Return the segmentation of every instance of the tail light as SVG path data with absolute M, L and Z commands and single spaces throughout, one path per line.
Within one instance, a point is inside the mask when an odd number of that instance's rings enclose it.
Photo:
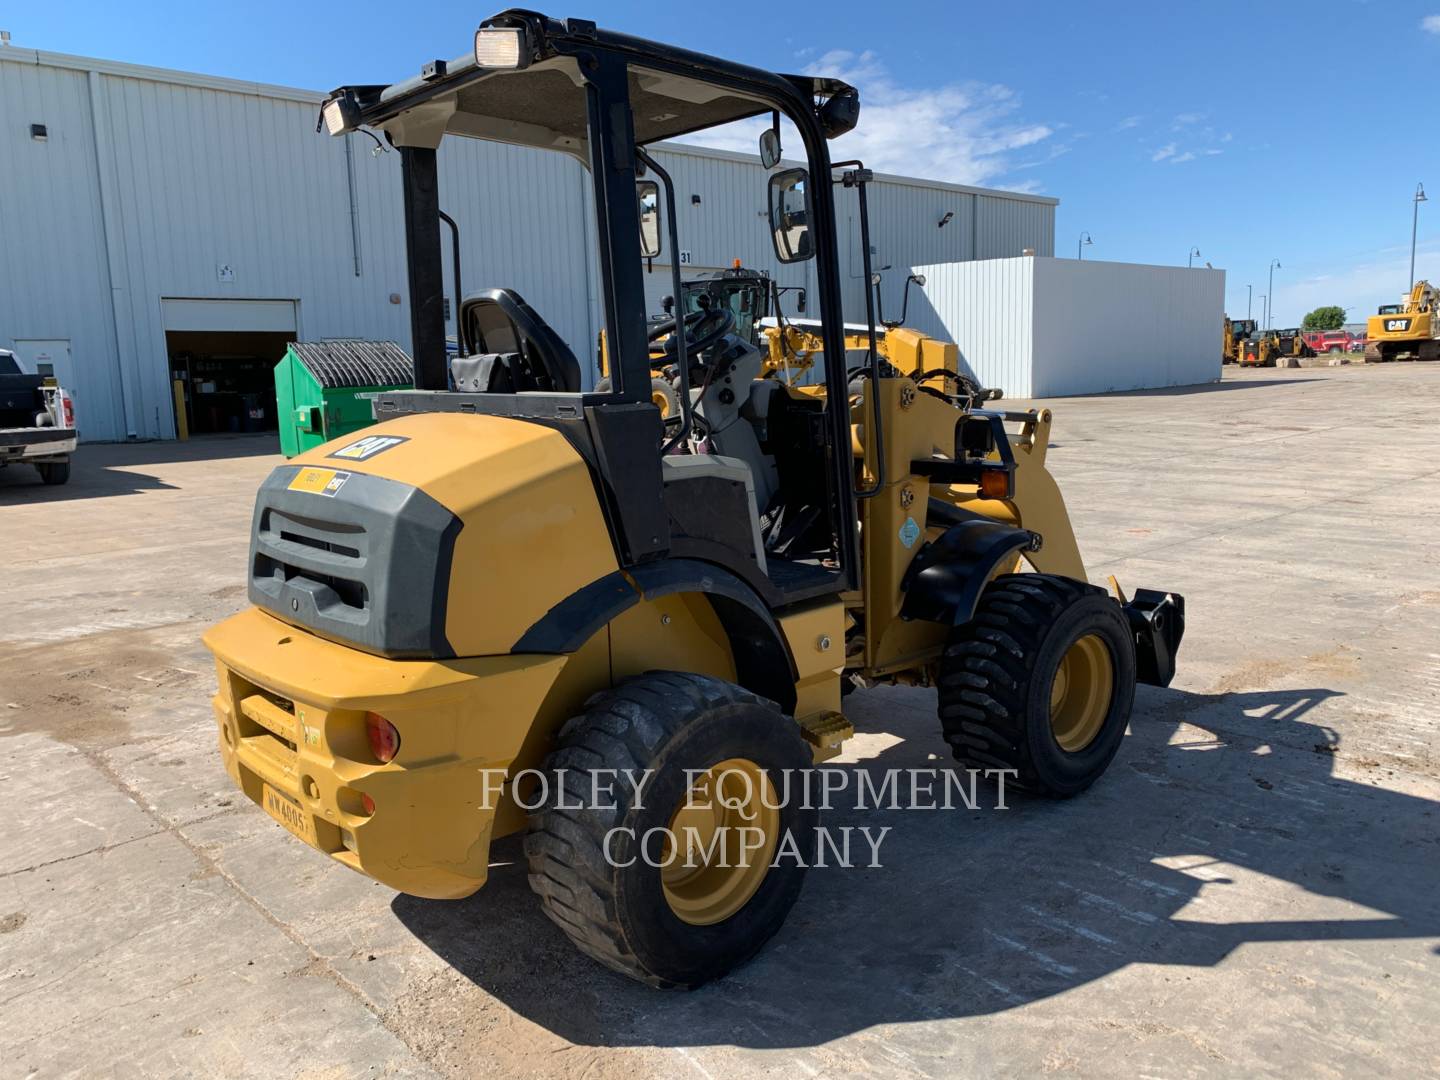
M 75 428 L 73 402 L 68 393 L 62 393 L 61 400 L 65 428 Z
M 372 797 L 367 793 L 361 793 L 360 799 L 364 812 L 367 816 L 371 816 L 375 813 L 376 805 Z
M 987 498 L 1006 500 L 1013 497 L 1012 475 L 1007 469 L 999 468 L 992 469 L 986 468 L 981 471 L 978 485 L 980 493 Z
M 373 712 L 366 712 L 366 727 L 370 748 L 375 758 L 382 764 L 389 763 L 398 753 L 400 746 L 400 736 L 394 725 L 381 715 Z

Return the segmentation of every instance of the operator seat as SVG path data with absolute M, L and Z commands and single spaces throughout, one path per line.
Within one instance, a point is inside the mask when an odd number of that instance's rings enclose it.
M 460 332 L 469 356 L 452 358 L 451 373 L 457 389 L 487 392 L 513 392 L 534 391 L 575 393 L 581 389 L 581 370 L 578 361 L 566 343 L 515 290 L 495 287 L 474 293 L 461 303 Z

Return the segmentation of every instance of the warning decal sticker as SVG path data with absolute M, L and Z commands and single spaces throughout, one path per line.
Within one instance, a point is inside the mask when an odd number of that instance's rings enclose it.
M 329 497 L 335 496 L 352 473 L 329 469 L 307 468 L 299 470 L 287 486 L 288 490 L 309 492 Z

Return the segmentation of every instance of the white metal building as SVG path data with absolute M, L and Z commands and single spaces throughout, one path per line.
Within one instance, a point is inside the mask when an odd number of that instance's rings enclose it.
M 33 367 L 48 365 L 74 393 L 83 436 L 89 439 L 170 438 L 176 430 L 173 376 L 181 376 L 191 430 L 234 430 L 235 415 L 190 393 L 263 381 L 286 340 L 354 336 L 410 343 L 398 154 L 378 152 L 363 134 L 337 139 L 315 133 L 319 93 L 0 46 L 0 341 Z M 587 182 L 578 163 L 564 155 L 450 138 L 440 150 L 441 205 L 460 224 L 464 290 L 502 284 L 518 290 L 583 357 L 590 356 L 599 326 Z M 1055 199 L 885 176 L 870 193 L 876 267 L 893 266 L 896 286 L 911 266 L 1053 251 Z M 682 260 L 686 273 L 729 266 L 734 259 L 772 272 L 782 284 L 806 285 L 805 266 L 780 268 L 764 238 L 765 174 L 751 156 L 673 145 L 661 157 L 677 183 Z M 842 243 L 853 253 L 845 284 L 850 317 L 864 312 L 856 218 L 842 200 Z M 648 277 L 654 311 L 670 289 L 668 251 Z
M 1052 397 L 1205 383 L 1220 379 L 1223 330 L 1224 271 L 1097 261 L 1082 261 L 1036 256 L 917 267 L 928 283 L 922 294 L 912 293 L 907 324 L 958 343 L 962 359 L 985 386 L 1001 387 L 1010 397 Z

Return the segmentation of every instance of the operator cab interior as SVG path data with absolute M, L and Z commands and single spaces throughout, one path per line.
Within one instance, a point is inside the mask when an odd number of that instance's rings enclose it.
M 574 19 L 560 25 L 517 10 L 481 24 L 474 55 L 428 65 L 420 77 L 388 87 L 349 87 L 334 91 L 321 112 L 334 135 L 365 125 L 380 129 L 400 149 L 407 190 L 407 249 L 413 264 L 429 256 L 428 222 L 422 216 L 436 150 L 445 136 L 473 137 L 566 153 L 588 170 L 594 195 L 603 326 L 610 350 L 613 388 L 601 393 L 584 390 L 599 372 L 584 372 L 574 349 L 508 282 L 465 293 L 459 307 L 457 356 L 446 359 L 423 297 L 444 293 L 436 259 L 429 281 L 412 274 L 412 322 L 416 355 L 416 390 L 382 395 L 376 413 L 447 409 L 518 416 L 561 427 L 586 453 L 623 532 L 639 498 L 619 493 L 652 469 L 634 460 L 620 476 L 619 425 L 604 418 L 618 408 L 657 458 L 651 497 L 662 504 L 669 528 L 668 555 L 719 562 L 749 582 L 774 606 L 855 585 L 848 400 L 843 380 L 827 394 L 804 393 L 762 375 L 766 344 L 758 322 L 765 315 L 741 289 L 684 290 L 676 262 L 686 239 L 677 231 L 675 186 L 648 146 L 703 129 L 758 117 L 774 118 L 761 143 L 769 217 L 752 225 L 781 263 L 807 261 L 818 254 L 808 169 L 779 169 L 781 115 L 803 132 L 807 158 L 829 173 L 821 116 L 831 101 L 836 133 L 854 124 L 855 91 L 833 81 L 768 75 L 737 66 L 732 76 L 633 65 L 613 52 L 576 47 Z M 679 310 L 656 319 L 645 308 L 641 268 L 668 246 Z M 673 383 L 680 407 L 661 422 L 650 401 L 652 350 Z M 822 300 L 824 318 L 840 327 L 838 284 Z M 616 546 L 645 555 L 633 540 Z

